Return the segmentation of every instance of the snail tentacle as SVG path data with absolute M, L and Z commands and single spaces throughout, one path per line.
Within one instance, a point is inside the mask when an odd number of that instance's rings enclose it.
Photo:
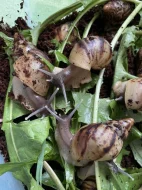
M 62 76 L 61 75 L 57 76 L 57 74 L 51 73 L 47 71 L 42 69 L 38 69 L 38 70 L 51 77 L 52 78 L 48 80 L 48 81 L 53 83 L 57 85 L 56 86 L 60 87 L 62 90 L 66 104 L 67 105 L 68 104 L 66 92 L 65 87 Z
M 117 165 L 113 162 L 115 161 L 110 160 L 112 161 L 108 161 L 106 162 L 112 172 L 116 173 L 114 174 L 120 173 L 128 177 L 132 180 L 134 180 L 134 178 L 129 174 L 123 170 Z
M 27 120 L 31 118 L 31 117 L 40 113 L 44 110 L 47 109 L 45 110 L 50 111 L 46 108 L 50 107 L 53 111 L 52 110 L 53 113 L 52 114 L 56 112 L 52 109 L 51 104 L 52 101 L 59 90 L 59 88 L 57 88 L 54 92 L 49 99 L 50 100 L 46 100 L 44 105 L 40 108 L 31 113 L 29 116 L 25 117 L 25 120 Z M 44 115 L 43 116 L 44 118 Z

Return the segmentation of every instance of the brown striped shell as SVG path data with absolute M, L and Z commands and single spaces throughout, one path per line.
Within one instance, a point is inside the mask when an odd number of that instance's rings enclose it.
M 124 119 L 116 121 L 115 120 L 109 121 L 105 123 L 98 123 L 87 125 L 80 129 L 73 137 L 71 141 L 71 145 L 70 149 L 72 160 L 76 161 L 76 165 L 84 165 L 91 161 L 107 161 L 112 160 L 117 157 L 121 150 L 123 145 L 123 141 L 128 135 L 129 130 L 130 130 L 134 123 L 134 120 L 131 118 L 126 118 L 128 119 Z
M 112 58 L 112 50 L 110 45 L 108 41 L 101 37 L 97 36 L 90 36 L 92 37 L 82 39 L 76 43 L 71 51 L 69 58 L 70 63 L 71 63 L 76 66 L 89 71 L 92 69 L 99 70 L 107 66 L 110 62 Z
M 119 95 L 124 97 L 125 104 L 127 109 L 138 110 L 138 111 L 142 111 L 142 100 L 141 102 L 142 98 L 142 78 L 136 78 L 134 79 L 133 79 L 123 82 L 118 81 L 114 86 L 113 89 L 116 96 L 119 97 Z
M 132 11 L 132 4 L 128 2 L 126 2 L 119 0 L 112 0 L 114 1 L 109 1 L 108 3 L 104 5 L 103 10 L 103 11 L 105 15 L 109 21 L 115 21 L 119 22 L 120 21 L 124 21 L 129 15 Z
M 39 71 L 37 70 L 42 67 L 43 69 L 48 71 L 48 67 L 41 61 L 40 56 L 46 58 L 44 59 L 48 59 L 48 57 L 43 53 L 35 47 L 29 42 L 23 38 L 20 34 L 16 33 L 14 36 L 14 56 L 15 62 L 13 66 L 17 77 L 26 85 L 28 86 L 39 95 L 44 96 L 46 95 L 49 87 L 49 83 L 46 81 L 47 77 L 48 76 Z
M 66 23 L 61 25 L 57 27 L 56 26 L 54 33 L 55 31 L 55 39 L 59 42 L 61 42 L 65 40 L 68 34 L 71 24 L 72 23 L 68 22 Z M 77 29 L 73 29 L 73 30 L 70 36 L 69 37 L 68 41 L 73 42 L 78 38 L 78 34 L 76 30 Z

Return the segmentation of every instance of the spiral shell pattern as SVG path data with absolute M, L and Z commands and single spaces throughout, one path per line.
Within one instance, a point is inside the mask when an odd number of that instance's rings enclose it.
M 113 160 L 120 152 L 122 148 L 123 144 L 123 139 L 125 139 L 128 135 L 128 133 L 134 123 L 134 119 L 129 118 L 117 121 L 113 120 L 105 123 L 96 123 L 85 126 L 78 131 L 74 136 L 71 143 L 71 155 L 73 160 L 76 160 L 77 165 L 85 165 L 87 162 L 92 161 L 104 161 Z

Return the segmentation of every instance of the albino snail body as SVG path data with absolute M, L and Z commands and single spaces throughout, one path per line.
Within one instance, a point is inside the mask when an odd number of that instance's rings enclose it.
M 104 5 L 103 10 L 104 14 L 109 20 L 110 21 L 112 20 L 117 22 L 122 21 L 124 21 L 129 15 L 132 11 L 132 6 L 129 2 L 125 2 L 121 0 L 112 0 L 110 1 Z
M 69 163 L 70 163 L 76 166 L 84 166 L 88 164 L 89 162 L 94 161 L 106 161 L 113 160 L 120 152 L 122 148 L 124 139 L 127 138 L 129 130 L 130 130 L 134 123 L 134 120 L 131 118 L 124 119 L 116 121 L 115 120 L 109 121 L 105 123 L 94 123 L 83 127 L 74 134 L 76 135 L 72 135 L 69 128 L 70 128 L 70 121 L 72 116 L 76 110 L 76 108 L 67 116 L 62 116 L 61 118 L 51 111 L 52 110 L 47 109 L 52 115 L 56 117 L 58 124 L 55 133 L 55 138 L 57 142 L 61 156 Z
M 135 78 L 137 79 L 132 79 L 124 82 L 120 82 L 120 81 L 115 84 L 113 88 L 114 93 L 117 94 L 117 97 L 122 96 L 123 96 L 125 103 L 127 109 L 138 110 L 138 111 L 142 111 L 142 100 L 141 102 L 142 98 L 142 78 Z

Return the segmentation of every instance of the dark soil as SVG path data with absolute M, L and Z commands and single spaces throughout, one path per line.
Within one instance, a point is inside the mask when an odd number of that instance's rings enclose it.
M 9 61 L 7 55 L 6 55 L 4 50 L 5 44 L 2 38 L 0 38 L 0 119 L 2 119 L 3 115 L 4 106 L 5 98 L 8 86 L 9 80 L 10 69 L 9 65 Z M 14 33 L 18 31 L 19 30 L 28 29 L 28 27 L 26 23 L 23 19 L 19 18 L 15 21 L 15 27 L 11 28 L 8 27 L 6 30 L 4 29 L 0 26 L 0 31 L 11 37 L 13 37 Z M 2 123 L 0 123 L 0 150 L 4 156 L 5 157 L 5 161 L 9 161 L 8 153 L 7 150 L 6 145 L 6 141 L 4 133 L 1 129 Z

